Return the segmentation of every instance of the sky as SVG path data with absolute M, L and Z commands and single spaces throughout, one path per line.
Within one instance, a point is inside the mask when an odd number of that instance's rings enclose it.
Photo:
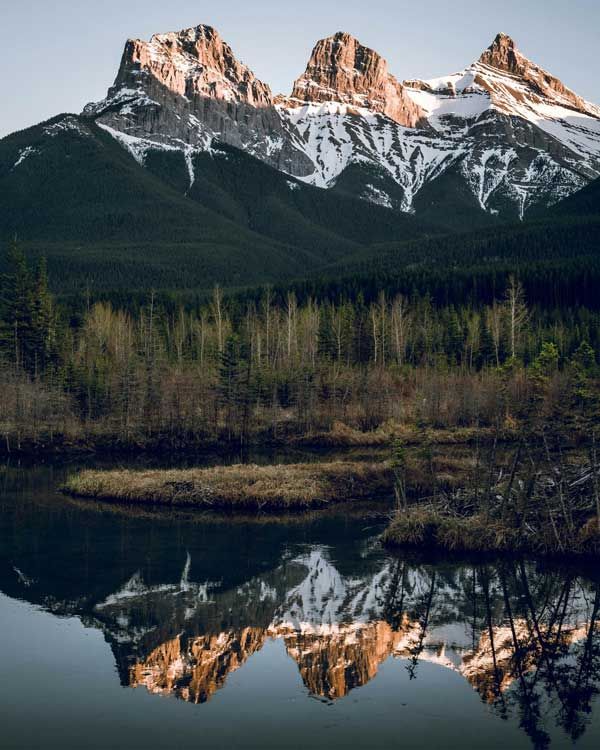
M 398 79 L 437 77 L 458 71 L 477 58 L 500 30 L 511 35 L 523 53 L 545 68 L 586 99 L 600 104 L 600 0 L 425 0 L 351 0 L 332 2 L 324 0 L 224 0 L 208 2 L 193 0 L 0 0 L 0 86 L 3 104 L 0 120 L 0 137 L 63 112 L 79 112 L 87 102 L 103 99 L 116 74 L 126 38 L 148 38 L 154 33 L 177 30 L 202 23 L 214 26 L 242 60 L 277 93 L 289 93 L 294 79 L 302 74 L 315 41 L 343 29 L 387 58 L 390 70 Z

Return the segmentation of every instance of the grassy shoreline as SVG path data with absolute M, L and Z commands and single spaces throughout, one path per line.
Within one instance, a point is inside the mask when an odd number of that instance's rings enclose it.
M 82 471 L 69 477 L 63 488 L 66 493 L 77 497 L 136 505 L 156 505 L 205 509 L 256 510 L 281 512 L 325 507 L 333 503 L 370 498 L 390 492 L 393 488 L 393 473 L 387 463 L 351 462 L 336 461 L 328 463 L 300 464 L 284 464 L 265 466 L 240 464 L 199 469 Z
M 387 452 L 380 455 L 358 455 L 351 459 L 346 451 L 343 458 L 333 453 L 328 459 L 286 463 L 217 465 L 206 468 L 176 468 L 100 470 L 85 469 L 68 477 L 62 490 L 75 497 L 128 504 L 170 506 L 206 509 L 234 510 L 239 513 L 242 509 L 280 512 L 323 508 L 333 503 L 393 497 L 396 474 Z M 413 453 L 406 457 L 405 470 L 410 486 L 409 495 L 415 499 L 436 489 L 450 492 L 461 486 L 472 467 L 472 456 L 458 449 L 451 455 L 437 455 L 425 459 Z
M 501 554 L 518 555 L 526 554 L 536 557 L 598 557 L 600 553 L 600 530 L 597 518 L 591 517 L 575 530 L 568 546 L 549 543 L 547 539 L 524 535 L 519 529 L 492 521 L 479 514 L 464 518 L 455 518 L 434 510 L 416 506 L 401 514 L 397 514 L 383 533 L 381 538 L 384 546 L 389 549 L 409 549 L 428 550 L 449 553 Z
M 381 538 L 384 546 L 452 553 L 497 553 L 579 557 L 600 555 L 600 471 L 594 443 L 587 454 L 582 450 L 568 454 L 536 449 L 524 439 L 514 450 L 495 445 L 484 449 L 457 448 L 440 454 L 429 449 L 394 452 L 391 459 L 358 456 L 300 463 L 216 465 L 208 468 L 83 470 L 70 476 L 62 490 L 83 501 L 93 500 L 98 507 L 105 503 L 139 508 L 165 507 L 195 511 L 223 511 L 239 515 L 261 512 L 275 515 L 320 510 L 341 503 L 356 504 L 396 498 L 396 512 Z

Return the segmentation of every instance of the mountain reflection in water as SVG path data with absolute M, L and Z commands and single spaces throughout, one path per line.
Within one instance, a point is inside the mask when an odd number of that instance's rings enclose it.
M 200 704 L 227 688 L 228 677 L 272 639 L 281 641 L 297 668 L 308 694 L 332 703 L 374 680 L 386 659 L 400 660 L 410 679 L 419 680 L 421 664 L 429 662 L 462 678 L 498 716 L 516 721 L 537 748 L 550 745 L 549 726 L 558 727 L 574 741 L 585 734 L 600 687 L 600 585 L 589 575 L 571 569 L 511 560 L 478 563 L 428 562 L 385 555 L 376 542 L 382 522 L 339 515 L 291 524 L 139 519 L 82 509 L 64 500 L 25 502 L 23 493 L 6 494 L 1 508 L 0 589 L 10 596 L 32 602 L 58 615 L 77 615 L 86 625 L 101 629 L 113 652 L 122 684 Z
M 382 561 L 380 569 L 364 578 L 358 571 L 343 577 L 327 557 L 327 549 L 317 548 L 285 563 L 268 576 L 254 579 L 222 597 L 216 584 L 191 585 L 188 581 L 189 557 L 179 588 L 146 588 L 137 576 L 112 597 L 96 606 L 96 612 L 116 643 L 130 644 L 131 650 L 119 659 L 124 683 L 197 703 L 204 702 L 226 685 L 227 676 L 263 647 L 267 638 L 282 639 L 288 655 L 296 662 L 305 686 L 314 695 L 334 701 L 375 678 L 380 664 L 390 657 L 403 659 L 412 678 L 417 678 L 420 661 L 432 662 L 460 674 L 496 711 L 516 711 L 526 732 L 536 735 L 542 702 L 574 739 L 584 731 L 592 699 L 600 688 L 600 593 L 576 577 L 536 571 L 533 565 L 510 562 L 438 570 L 395 559 Z M 248 624 L 202 633 L 195 623 L 199 608 L 224 608 L 242 622 L 246 613 Z M 152 613 L 162 611 L 169 597 L 175 637 L 156 643 Z M 144 632 L 129 624 L 140 621 L 145 612 L 148 629 Z

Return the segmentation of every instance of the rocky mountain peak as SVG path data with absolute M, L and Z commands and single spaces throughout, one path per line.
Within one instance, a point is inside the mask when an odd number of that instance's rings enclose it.
M 104 100 L 88 105 L 83 113 L 104 128 L 143 165 L 154 150 L 181 151 L 191 188 L 195 182 L 195 154 L 212 149 L 215 141 L 238 148 L 289 175 L 324 189 L 344 184 L 346 170 L 361 171 L 359 197 L 389 208 L 412 212 L 439 176 L 446 175 L 471 194 L 478 210 L 523 218 L 531 207 L 555 203 L 600 175 L 600 109 L 582 99 L 520 52 L 511 36 L 499 34 L 477 61 L 460 71 L 434 79 L 400 82 L 390 73 L 385 58 L 344 31 L 317 42 L 302 76 L 295 82 L 291 97 L 272 97 L 271 92 L 233 53 L 214 28 L 202 25 L 180 31 L 156 34 L 148 41 L 128 40 L 116 80 Z M 32 151 L 15 154 L 16 165 Z
M 598 117 L 598 110 L 568 88 L 557 78 L 542 68 L 522 54 L 511 37 L 503 33 L 499 33 L 491 44 L 481 55 L 478 62 L 491 68 L 520 78 L 535 95 L 561 105 L 567 108 L 573 109 Z
M 199 25 L 179 31 L 153 35 L 149 42 L 137 39 L 127 40 L 119 72 L 113 88 L 123 86 L 138 87 L 140 74 L 149 76 L 173 92 L 191 99 L 197 96 L 234 102 L 240 102 L 258 106 L 271 106 L 272 96 L 268 85 L 258 80 L 250 69 L 236 58 L 231 48 L 212 26 Z
M 295 81 L 292 93 L 292 99 L 310 103 L 333 101 L 368 109 L 385 115 L 405 126 L 413 127 L 423 118 L 423 114 L 405 93 L 402 85 L 389 73 L 386 60 L 375 51 L 365 46 L 349 33 L 338 32 L 332 36 L 322 39 L 315 45 L 304 74 Z
M 516 73 L 520 71 L 519 58 L 524 59 L 518 51 L 514 40 L 509 36 L 503 33 L 498 33 L 491 45 L 483 52 L 479 59 L 479 62 L 504 71 L 512 73 Z

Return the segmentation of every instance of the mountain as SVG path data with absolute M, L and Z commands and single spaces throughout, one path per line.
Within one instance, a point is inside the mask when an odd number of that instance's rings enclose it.
M 359 250 L 363 244 L 398 237 L 415 238 L 431 232 L 414 216 L 398 214 L 343 194 L 323 191 L 294 179 L 235 148 L 223 145 L 187 154 L 178 149 L 148 149 L 142 165 L 93 119 L 72 115 L 62 115 L 0 140 L 0 237 L 7 241 L 16 235 L 33 255 L 45 254 L 55 287 L 62 292 L 161 289 L 207 289 L 217 282 L 229 286 L 245 286 L 290 279 Z M 192 169 L 196 178 L 191 184 L 188 170 Z
M 319 41 L 314 48 L 304 74 L 295 81 L 290 102 L 280 99 L 284 105 L 296 102 L 313 103 L 336 102 L 382 114 L 400 125 L 414 127 L 424 120 L 425 113 L 414 103 L 402 85 L 388 71 L 387 62 L 373 50 L 365 47 L 349 34 L 339 32 L 333 36 Z
M 311 164 L 295 149 L 285 147 L 286 135 L 282 120 L 274 106 L 274 98 L 268 85 L 258 80 L 246 66 L 237 61 L 231 49 L 213 28 L 202 25 L 177 32 L 154 35 L 149 41 L 127 40 L 116 78 L 105 99 L 85 106 L 83 115 L 94 119 L 135 155 L 142 163 L 148 150 L 160 148 L 177 148 L 185 154 L 209 150 L 214 140 L 240 148 L 276 167 L 293 174 L 309 171 Z
M 347 172 L 352 171 L 353 192 L 368 201 L 397 209 L 436 216 L 442 222 L 456 210 L 457 194 L 468 213 L 522 219 L 533 207 L 554 204 L 600 175 L 600 110 L 568 89 L 559 80 L 522 55 L 511 38 L 500 33 L 477 61 L 458 73 L 428 81 L 414 80 L 399 82 L 389 71 L 385 59 L 343 31 L 316 43 L 304 73 L 295 82 L 290 96 L 273 96 L 270 89 L 239 62 L 214 29 L 202 25 L 179 32 L 155 35 L 149 42 L 137 40 L 127 42 L 117 77 L 105 100 L 87 106 L 84 115 L 94 118 L 142 162 L 149 148 L 177 148 L 186 153 L 210 149 L 214 140 L 228 143 L 309 184 L 333 189 L 348 184 Z
M 585 101 L 567 88 L 558 80 L 522 55 L 511 38 L 500 33 L 477 62 L 457 74 L 429 81 L 410 81 L 413 99 L 427 111 L 429 122 L 438 132 L 464 140 L 468 150 L 461 164 L 461 173 L 482 207 L 491 212 L 506 213 L 514 210 L 521 219 L 532 207 L 552 204 L 579 189 L 600 173 L 600 108 Z
M 534 220 L 535 247 L 546 238 L 545 224 L 562 218 L 585 223 L 595 204 L 600 166 L 600 111 L 523 55 L 510 37 L 500 33 L 477 61 L 460 72 L 436 79 L 399 81 L 379 54 L 343 31 L 318 42 L 289 96 L 276 95 L 241 62 L 215 29 L 202 25 L 180 31 L 154 35 L 150 40 L 127 40 L 115 80 L 102 101 L 87 105 L 81 115 L 65 114 L 0 140 L 0 241 L 17 236 L 33 255 L 45 254 L 57 289 L 64 292 L 159 289 L 205 289 L 217 282 L 232 288 L 349 271 L 358 265 L 419 265 L 434 257 L 437 269 L 449 268 L 444 248 L 462 243 L 467 248 L 485 247 L 485 258 L 520 256 L 518 225 Z M 590 253 L 598 227 L 587 224 L 584 230 L 557 229 L 550 244 L 554 254 Z M 486 260 L 468 250 L 469 262 Z M 465 243 L 465 228 L 475 232 Z

